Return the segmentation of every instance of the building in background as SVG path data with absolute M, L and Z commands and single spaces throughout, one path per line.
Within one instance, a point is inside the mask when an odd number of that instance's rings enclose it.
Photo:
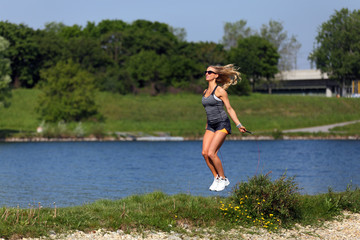
M 312 69 L 308 70 L 299 70 L 285 71 L 280 73 L 275 76 L 275 80 L 272 84 L 262 85 L 261 87 L 257 88 L 257 92 L 271 93 L 276 94 L 291 94 L 314 95 L 323 95 L 327 97 L 339 96 L 341 93 L 341 86 L 337 80 L 330 79 L 326 73 L 322 74 L 320 70 L 315 70 Z M 360 80 L 354 80 L 350 86 L 346 86 L 346 97 L 355 96 L 355 97 L 360 95 Z
M 358 80 L 353 80 L 352 83 L 352 97 L 360 97 L 360 81 Z

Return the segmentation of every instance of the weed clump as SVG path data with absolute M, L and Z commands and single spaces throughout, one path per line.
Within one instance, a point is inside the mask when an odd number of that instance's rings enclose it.
M 261 226 L 270 230 L 276 230 L 280 225 L 296 219 L 299 217 L 299 203 L 300 197 L 299 188 L 293 177 L 288 178 L 285 174 L 273 182 L 268 174 L 264 175 L 262 174 L 249 178 L 247 182 L 240 182 L 234 187 L 230 199 L 230 203 L 226 204 L 222 203 L 220 209 L 225 217 L 230 218 L 233 222 L 246 223 Z

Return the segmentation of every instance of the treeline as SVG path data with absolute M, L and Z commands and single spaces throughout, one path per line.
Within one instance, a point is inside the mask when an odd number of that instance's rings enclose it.
M 96 86 L 100 90 L 116 92 L 123 94 L 145 92 L 155 95 L 159 93 L 182 90 L 198 92 L 203 88 L 204 82 L 202 78 L 204 70 L 208 65 L 233 63 L 239 66 L 243 75 L 243 81 L 234 91 L 238 93 L 248 94 L 250 90 L 248 79 L 256 80 L 262 78 L 271 79 L 279 70 L 278 65 L 280 57 L 278 52 L 283 51 L 284 43 L 273 41 L 276 35 L 288 38 L 280 23 L 271 21 L 268 26 L 264 25 L 259 34 L 249 28 L 245 27 L 246 21 L 241 21 L 234 23 L 228 23 L 224 26 L 225 34 L 222 43 L 206 42 L 188 42 L 184 40 L 186 33 L 184 29 L 175 29 L 164 23 L 139 20 L 129 23 L 119 20 L 104 20 L 96 24 L 89 21 L 84 28 L 78 25 L 68 26 L 61 23 L 47 23 L 44 29 L 35 30 L 23 24 L 15 24 L 7 22 L 0 22 L 0 35 L 11 44 L 4 54 L 11 61 L 11 86 L 16 87 L 32 88 L 43 80 L 42 72 L 56 66 L 58 62 L 66 63 L 70 62 L 79 64 L 81 68 L 89 73 L 94 77 Z
M 172 93 L 182 91 L 200 93 L 206 86 L 203 74 L 208 65 L 221 65 L 232 63 L 239 66 L 243 81 L 228 90 L 233 94 L 247 95 L 256 89 L 257 85 L 266 83 L 270 89 L 275 73 L 291 67 L 291 58 L 300 46 L 294 37 L 289 39 L 280 22 L 271 21 L 258 32 L 246 27 L 246 20 L 225 24 L 223 40 L 219 43 L 209 42 L 187 42 L 185 29 L 177 29 L 163 23 L 140 20 L 129 23 L 119 20 L 104 20 L 96 24 L 89 21 L 85 27 L 76 25 L 68 26 L 61 23 L 47 23 L 43 29 L 35 30 L 23 24 L 14 24 L 6 21 L 0 22 L 0 104 L 8 107 L 10 88 L 40 88 L 42 92 L 36 109 L 42 120 L 53 122 L 62 121 L 103 120 L 94 101 L 96 90 L 125 94 L 137 94 L 142 93 L 154 95 L 161 93 Z
M 119 20 L 104 20 L 96 24 L 89 21 L 85 27 L 76 25 L 68 26 L 61 23 L 47 23 L 43 29 L 35 30 L 23 24 L 15 24 L 4 21 L 0 22 L 0 107 L 8 106 L 12 88 L 29 88 L 38 87 L 44 92 L 39 101 L 38 112 L 45 121 L 78 121 L 91 118 L 101 119 L 94 102 L 94 95 L 97 90 L 126 94 L 145 93 L 155 95 L 160 93 L 184 91 L 200 93 L 206 85 L 202 74 L 207 66 L 232 63 L 240 67 L 242 82 L 228 90 L 233 93 L 244 95 L 256 90 L 258 86 L 267 87 L 270 92 L 274 83 L 275 73 L 296 68 L 297 53 L 301 46 L 294 35 L 290 38 L 280 22 L 270 21 L 258 30 L 251 29 L 245 20 L 224 24 L 224 34 L 220 43 L 208 42 L 189 42 L 185 41 L 186 31 L 181 28 L 174 28 L 164 23 L 139 20 L 129 23 Z M 308 57 L 321 71 L 340 82 L 345 96 L 345 86 L 360 78 L 360 10 L 341 9 L 333 14 L 328 21 L 323 23 L 319 29 L 314 50 Z

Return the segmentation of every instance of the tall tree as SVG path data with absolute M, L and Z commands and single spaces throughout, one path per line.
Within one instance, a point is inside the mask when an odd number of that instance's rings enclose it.
M 245 38 L 251 36 L 253 31 L 248 27 L 246 27 L 247 21 L 243 20 L 239 20 L 239 21 L 232 23 L 227 21 L 224 25 L 224 35 L 222 41 L 223 46 L 224 44 L 225 49 L 229 50 L 232 47 L 236 47 L 237 43 L 237 41 L 241 38 Z
M 316 39 L 317 45 L 309 57 L 310 61 L 315 62 L 317 68 L 323 72 L 328 74 L 330 78 L 337 79 L 342 85 L 342 96 L 346 96 L 346 91 L 345 87 L 351 80 L 360 79 L 360 10 L 349 11 L 348 9 L 342 9 L 339 11 L 335 11 L 335 14 L 331 16 L 329 20 L 320 26 Z
M 165 54 L 170 55 L 178 42 L 177 37 L 173 33 L 169 31 L 169 26 L 166 24 L 158 22 L 152 22 L 144 20 L 137 20 L 132 23 L 130 27 L 125 29 L 124 34 L 124 47 L 130 51 L 132 55 L 144 50 L 149 51 L 154 51 L 158 54 Z
M 57 62 L 63 58 L 63 53 L 65 48 L 65 42 L 63 38 L 59 36 L 59 32 L 66 26 L 61 23 L 50 22 L 46 24 L 44 30 L 37 30 L 34 39 L 38 46 L 40 58 L 39 59 L 39 64 L 42 70 L 56 65 Z
M 101 47 L 102 49 L 112 61 L 116 64 L 121 65 L 130 54 L 127 48 L 125 48 L 124 43 L 124 33 L 122 32 L 118 32 L 114 31 L 116 32 L 111 32 L 105 33 L 101 35 Z
M 267 81 L 269 86 L 271 85 L 271 81 L 274 77 L 278 70 L 277 66 L 279 58 L 279 54 L 277 52 L 275 47 L 267 40 L 261 37 L 257 36 L 253 36 L 243 39 L 239 39 L 238 44 L 236 48 L 232 48 L 229 53 L 229 61 L 239 66 L 242 73 L 245 74 L 248 79 L 250 79 L 252 86 L 252 90 L 255 91 L 256 87 L 260 82 L 263 78 Z
M 177 54 L 185 56 L 201 64 L 201 72 L 202 72 L 204 71 L 202 70 L 210 65 L 225 64 L 226 60 L 226 52 L 221 44 L 217 44 L 213 42 L 193 42 L 189 43 L 182 43 L 180 44 L 178 49 Z
M 169 26 L 169 31 L 175 36 L 176 36 L 178 41 L 180 42 L 184 42 L 186 41 L 187 33 L 185 29 L 186 28 L 175 28 L 171 26 Z
M 138 88 L 146 88 L 150 89 L 150 94 L 154 95 L 158 94 L 165 85 L 165 80 L 166 82 L 168 72 L 166 71 L 167 61 L 167 57 L 164 55 L 160 55 L 153 51 L 142 51 L 137 54 L 130 57 L 125 66 L 134 84 Z
M 268 25 L 263 24 L 260 30 L 260 36 L 266 39 L 274 45 L 280 55 L 279 64 L 278 62 L 278 67 L 280 71 L 284 71 L 298 68 L 296 65 L 297 54 L 301 46 L 294 35 L 289 38 L 287 31 L 285 31 L 283 26 L 281 22 L 273 21 L 275 20 L 270 20 Z
M 39 31 L 37 39 L 39 43 L 40 55 L 41 53 L 42 68 L 54 67 L 59 60 L 66 61 L 71 58 L 75 62 L 80 63 L 82 68 L 85 69 L 96 76 L 98 83 L 103 82 L 101 78 L 102 78 L 108 66 L 112 66 L 114 62 L 104 50 L 99 33 L 101 29 L 89 22 L 84 30 L 77 25 L 68 27 L 61 23 L 53 22 L 46 24 L 44 31 Z
M 131 54 L 124 42 L 125 40 L 125 29 L 129 28 L 129 24 L 126 23 L 120 20 L 103 20 L 96 26 L 92 23 L 89 22 L 83 31 L 84 35 L 92 38 L 100 40 L 100 49 L 105 52 L 108 58 L 112 60 L 114 64 L 119 65 L 123 64 L 126 58 L 131 55 Z
M 71 59 L 75 62 L 80 63 L 82 68 L 92 73 L 96 73 L 100 69 L 107 66 L 113 64 L 112 59 L 110 59 L 100 47 L 100 42 L 98 39 L 82 36 L 80 37 L 71 38 L 65 43 L 65 47 L 63 50 L 62 56 L 62 60 Z
M 84 34 L 85 34 L 92 37 L 99 38 L 101 35 L 106 34 L 110 32 L 123 32 L 125 29 L 129 27 L 129 24 L 121 20 L 110 20 L 106 19 L 99 22 L 97 26 L 94 23 L 88 22 L 87 26 L 84 29 Z
M 8 100 L 11 95 L 10 89 L 9 85 L 11 81 L 10 75 L 11 71 L 10 66 L 10 60 L 6 58 L 5 57 L 5 52 L 8 48 L 9 46 L 9 42 L 4 38 L 0 36 L 0 107 L 5 106 L 6 108 L 9 104 Z
M 7 52 L 6 57 L 10 58 L 12 72 L 11 76 L 13 83 L 14 87 L 31 87 L 35 85 L 39 79 L 40 61 L 39 49 L 37 43 L 34 38 L 35 34 L 34 30 L 22 24 L 18 25 L 7 22 L 0 22 L 0 35 L 7 39 L 10 43 L 10 46 Z

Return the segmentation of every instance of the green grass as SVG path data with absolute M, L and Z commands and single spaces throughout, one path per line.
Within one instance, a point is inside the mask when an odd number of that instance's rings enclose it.
M 88 135 L 93 131 L 114 132 L 142 132 L 146 133 L 165 132 L 175 136 L 186 136 L 197 137 L 202 136 L 205 127 L 206 117 L 201 101 L 201 95 L 190 94 L 160 95 L 155 97 L 146 95 L 123 95 L 99 92 L 95 100 L 99 106 L 99 110 L 105 117 L 105 123 L 82 122 L 82 125 Z M 261 135 L 271 135 L 275 132 L 287 129 L 316 126 L 360 119 L 360 99 L 342 98 L 330 98 L 311 96 L 293 96 L 252 94 L 254 95 L 241 97 L 230 95 L 230 101 L 243 125 L 255 133 Z M 12 135 L 31 135 L 42 122 L 40 117 L 35 111 L 38 96 L 41 91 L 34 89 L 19 89 L 13 91 L 12 105 L 6 109 L 0 107 L 0 137 Z M 358 125 L 350 127 L 344 127 L 330 134 L 353 135 L 359 134 Z M 70 136 L 72 130 L 76 127 L 77 123 L 67 123 Z M 235 130 L 234 135 L 240 135 Z
M 11 107 L 7 108 L 0 107 L 0 131 L 13 133 L 14 132 L 31 131 L 35 131 L 38 124 L 37 115 L 35 109 L 37 98 L 40 92 L 39 90 L 29 90 L 22 89 L 13 91 L 11 101 Z
M 354 134 L 360 135 L 360 123 L 356 123 L 355 124 L 351 124 L 344 126 L 340 127 L 336 127 L 332 130 L 335 132 L 340 133 L 346 133 L 350 132 Z

